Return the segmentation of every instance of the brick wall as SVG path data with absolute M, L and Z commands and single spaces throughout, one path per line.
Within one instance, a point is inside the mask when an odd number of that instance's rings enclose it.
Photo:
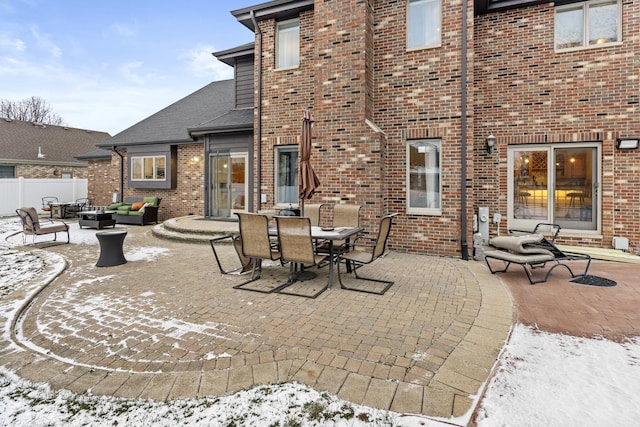
M 564 239 L 567 243 L 594 246 L 611 247 L 612 236 L 626 236 L 637 252 L 640 246 L 640 151 L 620 151 L 615 149 L 615 139 L 620 136 L 640 136 L 640 117 L 638 104 L 640 97 L 640 1 L 623 2 L 623 43 L 615 46 L 560 53 L 554 53 L 554 6 L 547 4 L 477 17 L 475 29 L 476 39 L 482 41 L 475 46 L 476 91 L 475 138 L 478 146 L 474 159 L 478 173 L 474 185 L 474 192 L 482 195 L 475 205 L 488 205 L 491 211 L 507 212 L 507 146 L 521 144 L 543 144 L 547 142 L 602 141 L 602 234 Z M 491 132 L 498 138 L 499 153 L 490 156 L 483 152 L 484 140 Z
M 125 166 L 124 171 L 124 198 L 131 197 L 157 196 L 162 198 L 159 211 L 159 222 L 170 218 L 191 215 L 204 215 L 204 177 L 203 148 L 202 144 L 186 144 L 177 146 L 177 174 L 178 180 L 176 189 L 136 189 L 128 188 L 126 184 L 128 175 L 127 158 L 125 149 L 119 149 L 124 157 Z M 120 190 L 120 157 L 114 153 L 111 160 L 89 162 L 89 195 L 97 206 L 106 205 L 111 203 L 113 193 Z
M 388 196 L 388 211 L 402 213 L 394 219 L 395 227 L 390 240 L 392 247 L 400 250 L 454 256 L 460 256 L 461 238 L 460 210 L 461 206 L 461 76 L 462 5 L 460 1 L 443 2 L 441 47 L 408 51 L 406 47 L 406 2 L 388 1 L 375 1 L 374 74 L 374 121 L 386 133 L 388 148 L 385 176 Z M 406 215 L 406 144 L 409 139 L 438 138 L 442 140 L 441 178 L 442 182 L 442 215 Z M 468 103 L 473 104 L 473 70 L 470 62 L 468 70 Z M 473 17 L 471 12 L 468 17 L 469 58 L 471 57 L 473 42 Z M 472 179 L 473 161 L 468 156 L 468 183 Z M 472 195 L 469 191 L 467 218 L 471 217 Z M 469 220 L 467 242 L 471 248 L 471 221 Z M 473 118 L 468 116 L 468 129 L 473 130 Z M 469 151 L 473 150 L 473 140 L 469 138 Z
M 61 178 L 62 173 L 71 173 L 73 177 L 81 179 L 87 178 L 87 166 L 69 166 L 50 164 L 52 165 L 37 165 L 17 164 L 15 167 L 16 177 L 31 178 L 41 178 L 50 179 Z

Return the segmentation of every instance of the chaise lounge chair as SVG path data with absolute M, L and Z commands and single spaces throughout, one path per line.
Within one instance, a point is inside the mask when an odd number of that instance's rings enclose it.
M 496 249 L 485 251 L 485 261 L 491 273 L 506 272 L 511 264 L 518 264 L 523 268 L 531 285 L 546 282 L 554 269 L 559 266 L 567 268 L 573 278 L 587 275 L 591 260 L 591 256 L 562 251 L 541 234 L 523 234 L 518 235 L 493 237 L 489 244 Z M 566 261 L 586 261 L 586 266 L 583 274 L 574 274 Z M 543 278 L 534 280 L 532 270 L 538 268 L 545 268 L 548 262 L 553 264 L 546 272 Z M 504 268 L 499 270 L 493 267 L 490 260 L 504 262 Z

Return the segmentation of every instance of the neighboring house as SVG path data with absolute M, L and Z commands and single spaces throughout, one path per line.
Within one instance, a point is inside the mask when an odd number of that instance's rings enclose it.
M 635 144 L 640 136 L 640 2 L 619 0 L 565 1 L 485 0 L 454 2 L 439 0 L 349 0 L 317 3 L 312 0 L 275 0 L 231 12 L 240 22 L 255 33 L 255 46 L 244 46 L 215 55 L 236 67 L 236 109 L 222 103 L 234 97 L 230 88 L 227 99 L 216 93 L 198 100 L 214 111 L 187 119 L 190 111 L 180 111 L 182 120 L 162 120 L 182 137 L 170 138 L 150 123 L 141 128 L 140 136 L 126 134 L 145 121 L 111 139 L 115 148 L 127 150 L 125 193 L 146 194 L 154 180 L 168 185 L 168 178 L 154 175 L 134 182 L 129 177 L 135 165 L 176 158 L 173 179 L 188 186 L 163 189 L 172 202 L 168 217 L 202 212 L 207 216 L 230 216 L 234 209 L 254 211 L 297 204 L 297 152 L 304 109 L 310 109 L 314 117 L 312 163 L 322 183 L 312 202 L 362 204 L 362 224 L 373 233 L 381 215 L 398 211 L 389 245 L 399 250 L 469 258 L 472 247 L 473 217 L 481 206 L 489 209 L 490 234 L 505 233 L 508 228 L 532 229 L 536 223 L 559 223 L 563 228 L 560 243 L 610 248 L 614 237 L 628 238 L 631 251 L 640 251 L 640 149 L 622 149 Z M 235 194 L 245 195 L 245 201 L 234 205 Z M 234 158 L 245 168 L 233 173 Z M 493 223 L 494 213 L 500 214 L 499 225 Z M 149 146 L 165 144 L 156 152 Z M 251 103 L 248 89 L 256 96 Z
M 0 178 L 74 178 L 87 178 L 87 161 L 76 159 L 79 155 L 95 149 L 97 145 L 110 137 L 109 133 L 53 125 L 0 118 Z
M 235 67 L 237 79 L 214 82 L 123 131 L 98 146 L 112 152 L 110 159 L 93 161 L 90 170 L 95 177 L 89 184 L 89 194 L 99 201 L 110 200 L 114 192 L 128 196 L 157 196 L 162 198 L 162 208 L 159 212 L 159 220 L 190 214 L 203 214 L 214 217 L 230 217 L 232 211 L 244 211 L 253 209 L 249 195 L 253 190 L 248 176 L 253 167 L 253 44 L 217 53 L 219 58 Z

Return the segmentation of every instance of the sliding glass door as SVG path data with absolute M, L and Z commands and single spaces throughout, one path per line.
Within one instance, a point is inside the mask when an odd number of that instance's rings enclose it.
M 510 147 L 508 167 L 510 178 L 508 184 L 509 197 L 508 201 L 509 227 L 520 229 L 533 229 L 537 223 L 558 223 L 564 230 L 580 230 L 599 231 L 599 207 L 599 144 L 584 144 L 557 144 L 533 147 L 529 146 Z

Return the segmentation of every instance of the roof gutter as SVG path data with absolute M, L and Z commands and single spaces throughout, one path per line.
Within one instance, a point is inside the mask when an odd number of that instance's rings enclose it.
M 117 147 L 116 146 L 112 146 L 111 148 L 113 152 L 115 152 L 120 158 L 120 201 L 124 200 L 124 158 L 122 154 L 117 151 Z
M 468 0 L 462 0 L 462 17 L 461 76 L 461 215 L 461 256 L 464 261 L 469 259 L 467 236 L 467 189 L 466 185 L 467 177 L 467 44 L 468 40 L 467 21 L 467 16 Z
M 256 135 L 257 142 L 256 163 L 257 161 L 256 170 L 257 179 L 256 198 L 256 203 L 257 209 L 255 209 L 256 213 L 261 208 L 261 177 L 262 129 L 262 109 L 261 105 L 262 95 L 262 41 L 263 35 L 255 17 L 253 8 L 250 12 L 250 17 L 253 23 L 258 39 L 258 46 L 257 50 L 258 60 L 257 85 L 257 112 Z

